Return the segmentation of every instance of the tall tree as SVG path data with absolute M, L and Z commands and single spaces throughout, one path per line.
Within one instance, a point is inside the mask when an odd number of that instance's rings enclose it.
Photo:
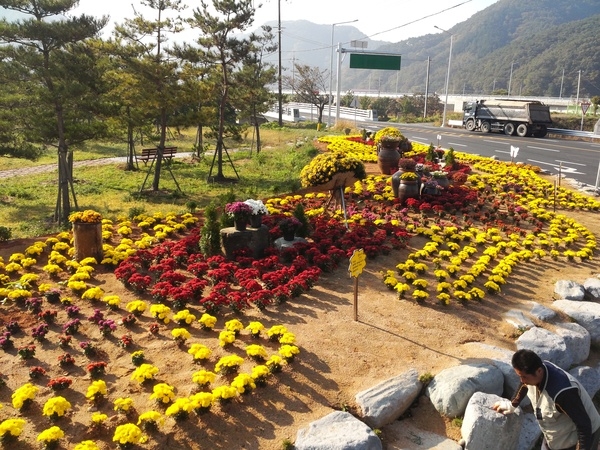
M 130 78 L 129 82 L 137 87 L 137 99 L 143 99 L 143 103 L 139 104 L 144 110 L 153 115 L 158 132 L 157 155 L 152 186 L 153 191 L 159 190 L 165 144 L 170 117 L 179 105 L 180 79 L 177 60 L 173 57 L 165 44 L 168 40 L 168 34 L 182 31 L 181 21 L 176 15 L 184 9 L 181 0 L 142 0 L 141 5 L 150 9 L 154 15 L 151 20 L 134 9 L 134 19 L 126 19 L 122 25 L 116 26 L 115 31 L 116 36 L 128 50 L 120 53 L 123 68 L 128 74 Z
M 285 77 L 284 81 L 287 87 L 291 88 L 296 96 L 298 101 L 311 104 L 317 108 L 318 114 L 318 123 L 322 123 L 324 107 L 329 103 L 327 91 L 326 77 L 327 71 L 321 70 L 317 67 L 312 67 L 307 65 L 295 64 L 295 72 L 294 77 Z
M 202 33 L 196 42 L 200 47 L 199 52 L 204 61 L 208 64 L 213 64 L 219 66 L 221 73 L 221 79 L 217 129 L 216 138 L 217 142 L 216 147 L 217 172 L 213 179 L 217 181 L 224 181 L 225 177 L 223 173 L 223 141 L 228 108 L 229 93 L 232 83 L 232 75 L 236 68 L 249 52 L 251 45 L 250 39 L 234 36 L 234 32 L 242 32 L 248 29 L 253 23 L 255 10 L 253 6 L 253 0 L 212 0 L 212 6 L 216 13 L 211 12 L 207 3 L 201 0 L 201 8 L 196 8 L 189 23 L 192 27 L 200 29 Z
M 264 62 L 263 57 L 277 50 L 277 45 L 273 43 L 274 38 L 271 27 L 263 26 L 261 35 L 253 35 L 249 38 L 253 44 L 244 61 L 241 70 L 235 74 L 233 102 L 241 117 L 247 117 L 254 128 L 257 145 L 257 153 L 261 151 L 260 128 L 260 115 L 268 111 L 271 105 L 276 102 L 276 96 L 266 87 L 277 82 L 277 75 L 276 68 L 271 64 Z
M 16 135 L 29 145 L 38 145 L 44 148 L 51 146 L 58 148 L 58 194 L 54 217 L 57 222 L 67 223 L 71 209 L 71 191 L 75 205 L 77 206 L 73 184 L 72 164 L 73 158 L 71 145 L 93 137 L 99 130 L 100 122 L 94 120 L 100 86 L 98 74 L 95 65 L 95 56 L 88 43 L 106 24 L 107 18 L 96 19 L 88 15 L 69 16 L 69 12 L 78 4 L 78 0 L 0 0 L 0 6 L 23 14 L 23 18 L 11 21 L 0 19 L 0 42 L 7 44 L 0 47 L 0 59 L 3 63 L 3 79 L 20 97 L 14 105 L 17 110 L 16 115 L 28 132 Z

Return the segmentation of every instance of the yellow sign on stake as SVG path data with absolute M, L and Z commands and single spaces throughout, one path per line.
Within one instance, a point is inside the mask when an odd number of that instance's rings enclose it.
M 358 321 L 358 277 L 362 272 L 366 264 L 366 255 L 363 249 L 356 249 L 351 256 L 350 259 L 349 271 L 352 277 L 354 277 L 354 321 Z
M 352 277 L 357 277 L 361 274 L 363 270 L 366 265 L 366 255 L 363 249 L 356 249 L 351 256 L 350 259 L 349 271 Z

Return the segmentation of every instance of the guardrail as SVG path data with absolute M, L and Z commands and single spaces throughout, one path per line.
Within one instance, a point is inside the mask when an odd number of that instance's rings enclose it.
M 548 133 L 566 136 L 580 137 L 594 139 L 600 139 L 600 135 L 596 134 L 592 132 L 581 131 L 565 129 L 548 128 Z

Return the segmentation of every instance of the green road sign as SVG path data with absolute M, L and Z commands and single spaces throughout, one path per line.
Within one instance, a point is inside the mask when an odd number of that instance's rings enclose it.
M 350 68 L 361 69 L 369 69 L 392 70 L 400 70 L 401 60 L 401 56 L 389 55 L 382 55 L 366 54 L 350 53 Z

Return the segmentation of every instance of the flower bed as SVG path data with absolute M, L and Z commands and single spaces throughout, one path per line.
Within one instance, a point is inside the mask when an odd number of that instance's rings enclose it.
M 46 239 L 1 263 L 3 284 L 0 295 L 7 299 L 3 307 L 25 326 L 11 325 L 3 339 L 14 343 L 14 351 L 7 343 L 2 358 L 12 372 L 5 380 L 14 402 L 3 407 L 4 429 L 32 445 L 40 432 L 42 440 L 81 445 L 97 432 L 104 447 L 132 444 L 161 445 L 151 426 L 180 436 L 186 420 L 212 433 L 227 427 L 228 416 L 248 414 L 247 406 L 269 409 L 265 401 L 246 397 L 249 391 L 260 395 L 260 385 L 276 390 L 275 376 L 292 377 L 295 359 L 302 358 L 302 335 L 295 337 L 292 325 L 257 323 L 256 316 L 310 291 L 323 271 L 331 271 L 344 264 L 354 249 L 363 248 L 370 259 L 384 253 L 404 256 L 383 275 L 383 283 L 402 297 L 433 306 L 479 300 L 501 290 L 509 282 L 513 268 L 553 257 L 567 263 L 591 258 L 597 248 L 593 233 L 559 213 L 554 213 L 548 194 L 553 187 L 536 177 L 532 168 L 514 166 L 457 153 L 460 164 L 473 166 L 480 173 L 468 175 L 465 186 L 448 188 L 442 196 L 408 202 L 406 206 L 396 204 L 387 176 L 371 176 L 346 187 L 350 230 L 341 223 L 341 210 L 326 218 L 321 215 L 326 195 L 317 193 L 268 199 L 265 204 L 271 213 L 263 222 L 276 234 L 278 223 L 301 202 L 312 227 L 311 241 L 280 252 L 270 249 L 264 259 L 255 260 L 241 252 L 232 262 L 218 256 L 209 258 L 198 252 L 199 229 L 188 229 L 190 217 L 141 217 L 137 220 L 103 224 L 106 252 L 103 261 L 71 261 L 69 235 Z M 560 189 L 557 208 L 599 210 L 595 200 Z M 56 428 L 32 426 L 49 421 L 41 413 L 52 393 L 38 389 L 53 381 L 70 406 L 61 401 L 48 403 L 47 414 L 57 414 Z M 129 291 L 117 293 L 99 290 L 112 271 Z M 40 332 L 38 320 L 52 317 L 53 323 L 38 346 L 28 343 Z M 52 289 L 60 290 L 60 302 L 44 306 L 43 293 Z M 414 234 L 420 236 L 424 245 L 399 252 Z M 29 377 L 29 369 L 43 363 L 47 374 L 37 370 L 31 384 L 23 384 Z M 289 400 L 281 391 L 270 391 L 270 401 Z M 49 342 L 58 348 L 59 340 L 71 348 L 48 353 Z M 70 382 L 58 379 L 65 370 L 58 363 L 70 366 Z M 51 278 L 41 268 L 51 264 L 59 268 Z M 65 288 L 64 284 L 81 283 L 84 289 Z M 119 413 L 119 421 L 106 421 L 106 417 Z M 243 315 L 251 309 L 255 316 L 250 320 Z M 23 417 L 24 423 L 14 421 L 17 413 Z M 99 411 L 90 411 L 85 398 Z M 81 422 L 90 428 L 82 435 Z M 153 363 L 160 356 L 165 364 Z M 40 407 L 26 409 L 33 402 Z M 27 308 L 37 309 L 35 316 Z M 132 233 L 118 233 L 128 228 Z

